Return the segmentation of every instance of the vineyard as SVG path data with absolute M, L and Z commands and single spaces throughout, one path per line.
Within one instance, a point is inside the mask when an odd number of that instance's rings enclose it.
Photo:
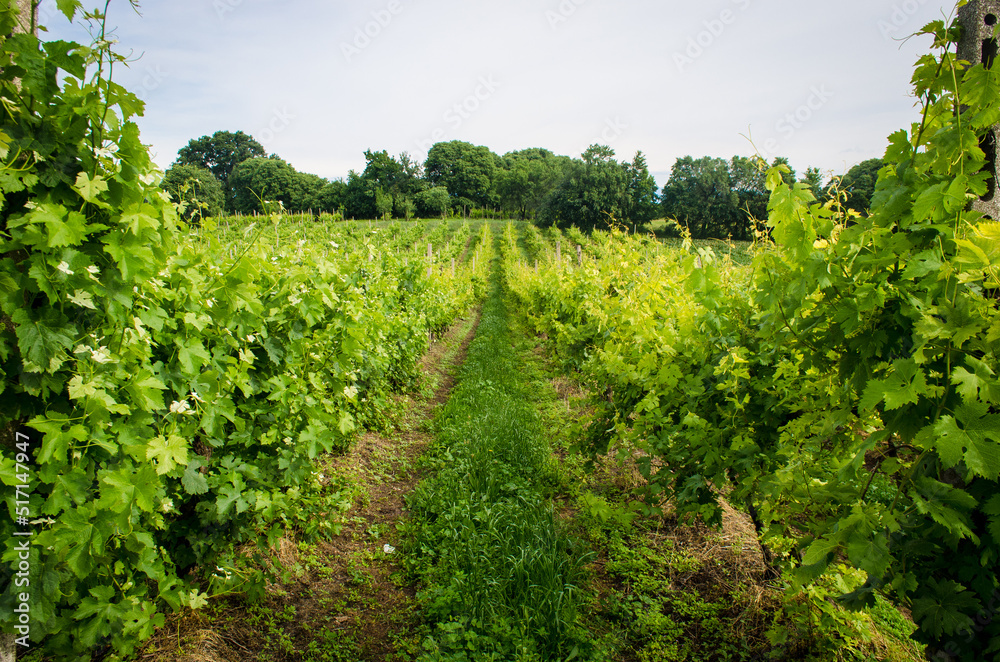
M 107 76 L 119 58 L 103 36 L 90 48 L 13 33 L 16 11 L 1 5 L 3 120 L 0 130 L 0 478 L 7 510 L 0 522 L 0 659 L 61 660 L 338 660 L 501 661 L 1000 660 L 1000 225 L 970 207 L 994 188 L 981 135 L 1000 120 L 1000 73 L 955 59 L 956 26 L 930 24 L 936 51 L 919 61 L 914 79 L 921 121 L 891 137 L 869 216 L 834 200 L 820 204 L 807 186 L 784 180 L 781 165 L 767 172 L 770 203 L 753 242 L 672 240 L 614 223 L 595 231 L 489 220 L 347 221 L 269 211 L 254 217 L 192 218 L 166 195 L 134 122 L 143 104 Z

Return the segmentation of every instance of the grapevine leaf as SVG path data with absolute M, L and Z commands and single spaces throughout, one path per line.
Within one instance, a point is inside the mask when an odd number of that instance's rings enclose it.
M 338 428 L 342 435 L 346 435 L 356 429 L 356 426 L 353 418 L 350 413 L 344 412 L 341 416 L 338 424 Z
M 914 488 L 909 493 L 918 511 L 929 516 L 938 524 L 954 535 L 964 538 L 977 539 L 972 530 L 968 514 L 977 504 L 976 500 L 968 493 L 927 477 L 915 481 Z
M 854 565 L 864 571 L 871 577 L 883 577 L 889 568 L 891 561 L 891 557 L 887 538 L 882 535 L 876 535 L 873 539 L 861 538 L 852 539 L 848 547 L 848 555 Z
M 870 411 L 880 403 L 884 399 L 886 386 L 884 381 L 874 379 L 869 381 L 865 389 L 860 405 L 861 409 L 865 411 Z
M 194 459 L 188 465 L 182 478 L 182 484 L 186 492 L 191 495 L 201 495 L 207 493 L 209 488 L 207 480 L 199 470 L 203 465 L 202 460 Z
M 176 435 L 172 435 L 168 437 L 158 436 L 149 443 L 145 458 L 156 461 L 156 474 L 163 475 L 170 473 L 179 465 L 186 465 L 188 461 L 188 446 L 184 439 Z
M 196 589 L 189 592 L 181 592 L 181 602 L 193 610 L 201 609 L 208 606 L 207 593 L 201 593 Z
M 60 524 L 65 525 L 62 529 L 52 533 L 61 533 L 60 538 L 67 547 L 65 561 L 72 572 L 81 580 L 87 577 L 93 569 L 95 564 L 95 557 L 104 553 L 105 537 L 93 522 L 86 510 L 78 509 L 65 512 L 60 518 Z
M 73 426 L 68 430 L 63 429 L 68 420 L 64 415 L 51 411 L 46 418 L 36 417 L 29 422 L 30 426 L 44 434 L 41 448 L 36 459 L 41 464 L 46 464 L 52 462 L 65 462 L 71 442 L 75 439 L 82 440 L 86 438 L 86 430 L 81 426 Z
M 165 409 L 162 392 L 167 389 L 164 384 L 147 371 L 140 371 L 127 388 L 139 407 L 146 411 L 156 411 Z
M 88 646 L 96 645 L 97 640 L 110 634 L 113 624 L 120 622 L 124 611 L 120 604 L 113 603 L 114 591 L 113 587 L 107 586 L 99 586 L 90 589 L 90 596 L 84 598 L 74 614 L 74 619 L 81 621 L 87 618 L 91 618 L 81 629 L 80 642 Z
M 938 638 L 944 635 L 953 635 L 969 627 L 973 620 L 966 613 L 975 613 L 981 609 L 981 604 L 978 598 L 961 585 L 953 581 L 939 581 L 931 579 L 926 583 L 933 593 L 933 597 L 923 597 L 913 600 L 913 616 L 923 630 Z
M 63 13 L 69 21 L 72 21 L 76 12 L 81 6 L 80 0 L 56 0 L 56 4 L 59 11 Z
M 160 483 L 151 465 L 147 464 L 137 471 L 133 471 L 128 467 L 106 472 L 101 477 L 101 497 L 97 504 L 99 508 L 106 508 L 119 514 L 132 506 L 133 502 L 143 511 L 150 512 L 154 509 L 156 488 Z
M 187 374 L 198 374 L 203 366 L 211 361 L 211 357 L 204 347 L 201 341 L 197 339 L 190 339 L 186 342 L 179 339 L 175 340 L 178 347 L 178 359 Z
M 236 485 L 231 483 L 224 486 L 219 491 L 219 496 L 216 501 L 218 513 L 221 519 L 226 516 L 235 503 L 238 514 L 244 512 L 249 508 L 246 500 L 242 498 L 243 494 L 243 489 L 242 480 L 238 480 Z
M 947 468 L 954 467 L 964 460 L 969 468 L 974 474 L 994 480 L 1000 476 L 1000 434 L 1000 414 L 987 415 L 988 405 L 981 403 L 960 406 L 953 417 L 949 415 L 942 416 L 935 424 L 924 429 L 918 436 L 918 440 L 936 450 Z
M 885 161 L 893 163 L 898 163 L 902 162 L 909 157 L 913 150 L 913 147 L 906 131 L 901 129 L 892 134 L 889 138 L 889 146 L 886 152 Z
M 1000 398 L 1000 388 L 996 383 L 994 371 L 984 362 L 973 357 L 966 357 L 966 364 L 972 368 L 974 373 L 961 366 L 954 369 L 952 375 L 952 381 L 957 387 L 957 391 L 967 401 L 974 401 L 981 398 L 987 402 L 997 403 Z
M 79 619 L 85 618 L 99 614 L 105 614 L 110 615 L 114 610 L 114 606 L 111 602 L 115 592 L 113 587 L 109 586 L 99 586 L 90 589 L 89 591 L 92 597 L 87 597 L 82 600 L 80 606 L 75 612 L 74 617 Z
M 831 540 L 820 538 L 814 541 L 807 549 L 802 559 L 803 566 L 811 566 L 826 561 L 828 555 L 836 551 L 841 544 L 839 540 Z
M 885 391 L 884 398 L 887 410 L 895 410 L 907 404 L 914 404 L 918 402 L 920 395 L 926 391 L 926 382 L 923 370 L 919 367 L 913 359 L 907 359 L 894 361 L 894 373 L 885 382 Z
M 78 212 L 71 212 L 61 205 L 45 204 L 39 204 L 31 213 L 29 217 L 30 222 L 44 224 L 47 230 L 47 247 L 54 248 L 79 245 L 86 239 L 86 217 Z
M 86 172 L 80 172 L 77 177 L 74 188 L 81 196 L 86 201 L 92 203 L 97 202 L 100 194 L 104 192 L 108 191 L 108 183 L 99 175 L 95 175 L 92 179 Z
M 74 328 L 68 324 L 68 320 L 55 309 L 45 309 L 38 311 L 29 311 L 24 308 L 18 308 L 10 317 L 15 324 L 19 349 L 24 357 L 32 364 L 42 369 L 53 372 L 61 366 L 66 350 L 72 347 L 77 334 Z
M 91 497 L 92 480 L 80 467 L 75 467 L 71 470 L 63 473 L 56 477 L 52 492 L 45 504 L 43 510 L 44 514 L 55 515 L 83 504 Z

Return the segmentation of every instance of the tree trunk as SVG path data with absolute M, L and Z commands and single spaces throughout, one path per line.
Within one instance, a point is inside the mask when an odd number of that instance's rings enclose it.
M 15 32 L 26 32 L 33 31 L 37 36 L 37 18 L 38 8 L 35 0 L 18 0 L 10 5 L 17 7 L 20 15 Z M 14 633 L 6 631 L 9 624 L 4 624 L 3 630 L 0 634 L 0 662 L 16 662 L 16 647 Z

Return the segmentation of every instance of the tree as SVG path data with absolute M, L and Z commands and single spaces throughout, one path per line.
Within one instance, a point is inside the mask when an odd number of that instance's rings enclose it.
M 687 156 L 678 159 L 672 169 L 671 176 L 662 193 L 662 207 L 664 215 L 688 227 L 694 238 L 740 236 L 747 230 L 739 225 L 746 220 L 739 213 L 740 196 L 732 187 L 729 165 L 725 159 L 706 157 L 698 159 Z
M 394 199 L 394 213 L 397 218 L 404 218 L 405 220 L 409 220 L 416 214 L 416 205 L 411 197 L 402 195 L 397 195 Z
M 614 151 L 608 146 L 594 145 L 584 152 L 582 161 L 575 161 L 562 181 L 547 199 L 540 213 L 540 219 L 543 224 L 574 225 L 583 230 L 606 228 L 611 222 L 625 220 L 629 204 L 629 174 L 627 168 L 613 159 Z
M 851 168 L 846 175 L 839 180 L 839 188 L 847 195 L 846 206 L 859 213 L 868 214 L 878 177 L 878 173 L 884 165 L 884 161 L 879 158 L 867 160 Z
M 360 219 L 375 219 L 377 215 L 375 204 L 375 185 L 355 171 L 351 169 L 343 194 L 344 217 Z
M 209 170 L 191 165 L 175 165 L 166 171 L 160 187 L 169 193 L 173 202 L 186 205 L 183 217 L 187 220 L 198 219 L 221 214 L 224 209 L 224 194 L 221 183 Z
M 537 213 L 548 195 L 555 189 L 562 180 L 566 166 L 572 160 L 564 156 L 557 156 L 545 149 L 532 148 L 516 152 L 509 153 L 502 158 L 502 168 L 496 173 L 495 188 L 500 204 L 505 210 L 518 213 L 523 220 Z
M 327 181 L 320 190 L 315 192 L 315 195 L 311 209 L 321 212 L 327 212 L 334 213 L 343 208 L 347 185 L 342 179 L 331 181 Z
M 392 195 L 380 187 L 375 188 L 375 208 L 379 218 L 384 219 L 388 219 L 392 212 L 394 200 Z
M 649 172 L 645 156 L 640 150 L 635 156 L 631 164 L 625 164 L 627 179 L 627 201 L 624 212 L 624 219 L 639 224 L 645 224 L 657 217 L 659 211 L 657 194 L 658 186 Z
M 294 202 L 293 196 L 299 175 L 291 165 L 278 158 L 254 158 L 243 162 L 234 169 L 231 176 L 231 184 L 234 194 L 233 202 L 235 211 L 245 214 L 262 211 L 261 201 L 280 201 L 286 209 L 293 210 Z
M 293 180 L 291 192 L 291 204 L 289 208 L 294 213 L 304 213 L 310 211 L 320 211 L 324 210 L 320 200 L 320 193 L 329 182 L 317 175 L 297 172 Z
M 494 206 L 498 201 L 495 191 L 495 182 L 501 161 L 499 157 L 486 147 L 473 145 L 463 141 L 452 141 L 445 143 L 437 143 L 430 150 L 424 167 L 427 181 L 431 186 L 444 186 L 455 198 L 464 199 L 479 207 Z
M 429 217 L 444 216 L 450 208 L 451 204 L 451 197 L 446 187 L 439 186 L 428 189 L 417 194 L 414 199 L 417 212 L 421 217 Z
M 766 188 L 766 174 L 767 164 L 762 158 L 734 156 L 729 162 L 730 186 L 737 196 L 737 208 L 733 221 L 728 229 L 728 235 L 740 240 L 745 240 L 751 237 L 753 220 L 765 221 L 768 215 L 767 208 L 770 195 Z
M 226 211 L 233 211 L 234 192 L 230 180 L 233 170 L 241 163 L 251 158 L 262 157 L 266 155 L 264 147 L 250 136 L 240 131 L 234 133 L 227 131 L 219 131 L 211 136 L 205 136 L 192 140 L 178 152 L 177 165 L 194 165 L 211 171 L 221 183 L 226 197 Z

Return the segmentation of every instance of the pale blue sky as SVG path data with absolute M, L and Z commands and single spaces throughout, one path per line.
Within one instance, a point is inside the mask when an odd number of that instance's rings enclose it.
M 624 160 L 641 149 L 662 185 L 677 157 L 751 155 L 748 131 L 763 154 L 788 156 L 799 173 L 812 165 L 837 174 L 862 160 L 883 154 L 887 136 L 917 119 L 909 84 L 914 61 L 931 46 L 928 38 L 900 41 L 928 22 L 950 14 L 954 4 L 937 0 L 701 0 L 363 0 L 351 3 L 310 0 L 144 0 L 139 18 L 124 0 L 112 0 L 109 16 L 122 50 L 139 58 L 115 77 L 147 102 L 146 116 L 139 121 L 144 141 L 151 144 L 158 165 L 167 168 L 188 140 L 220 130 L 246 131 L 300 170 L 335 179 L 363 166 L 365 149 L 406 152 L 422 160 L 433 141 L 459 139 L 487 146 L 499 153 L 536 146 L 577 157 L 592 143 L 610 144 Z M 43 4 L 51 38 L 84 40 L 86 33 Z

